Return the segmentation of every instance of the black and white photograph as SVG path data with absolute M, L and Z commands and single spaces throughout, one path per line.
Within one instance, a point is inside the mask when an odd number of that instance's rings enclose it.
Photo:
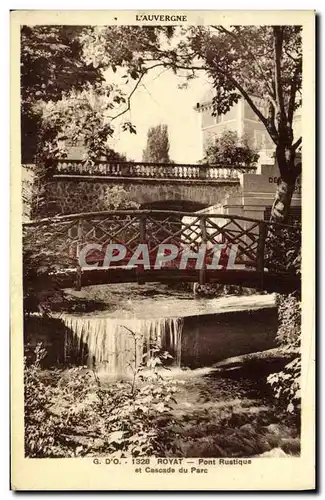
M 155 477 L 160 489 L 169 489 L 179 475 L 183 483 L 197 481 L 203 491 L 214 474 L 250 475 L 254 464 L 289 463 L 289 459 L 302 459 L 304 398 L 303 357 L 311 353 L 314 331 L 302 328 L 303 298 L 314 293 L 312 288 L 304 294 L 305 271 L 302 239 L 308 206 L 302 210 L 305 180 L 314 170 L 313 156 L 306 157 L 305 146 L 311 148 L 315 138 L 306 135 L 305 79 L 312 83 L 315 74 L 303 72 L 305 58 L 314 56 L 304 51 L 305 21 L 312 33 L 314 13 L 309 11 L 287 23 L 288 16 L 266 17 L 260 23 L 237 16 L 234 23 L 205 13 L 129 11 L 129 22 L 121 22 L 120 12 L 106 11 L 103 21 L 78 23 L 71 13 L 71 21 L 35 22 L 32 16 L 19 19 L 20 198 L 22 215 L 16 223 L 21 233 L 21 329 L 12 330 L 21 347 L 13 353 L 23 370 L 22 460 L 30 464 L 61 463 L 60 458 L 86 463 L 90 475 L 106 464 L 111 471 L 105 482 L 108 491 L 124 466 L 144 482 Z M 311 487 L 310 466 L 301 480 Z M 121 481 L 119 489 L 139 489 L 132 484 Z M 268 482 L 263 487 L 278 490 Z M 57 477 L 57 490 L 63 486 Z

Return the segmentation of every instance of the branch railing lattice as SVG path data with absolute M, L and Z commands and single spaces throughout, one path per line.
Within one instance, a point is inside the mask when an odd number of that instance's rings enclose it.
M 47 252 L 57 260 L 56 267 L 63 269 L 73 266 L 78 267 L 78 256 L 84 245 L 95 243 L 101 245 L 102 250 L 89 251 L 86 262 L 103 264 L 107 244 L 123 244 L 127 251 L 125 258 L 113 265 L 123 268 L 140 243 L 148 245 L 150 264 L 155 261 L 160 244 L 172 244 L 178 248 L 178 256 L 167 264 L 165 269 L 177 267 L 185 247 L 197 253 L 202 243 L 206 244 L 205 260 L 200 279 L 204 282 L 207 264 L 211 263 L 215 245 L 222 245 L 220 261 L 223 271 L 227 269 L 227 261 L 231 247 L 236 246 L 236 264 L 240 264 L 246 272 L 255 271 L 259 274 L 262 285 L 265 273 L 273 273 L 277 275 L 300 274 L 301 226 L 291 226 L 231 215 L 148 210 L 83 213 L 37 220 L 23 224 L 24 239 L 31 246 L 44 243 Z M 195 259 L 189 259 L 187 269 L 195 269 Z

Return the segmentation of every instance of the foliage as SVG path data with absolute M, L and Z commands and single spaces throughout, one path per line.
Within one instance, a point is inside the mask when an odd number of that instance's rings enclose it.
M 58 434 L 60 430 L 61 423 L 58 418 L 54 415 L 50 411 L 56 391 L 53 387 L 44 383 L 41 377 L 41 363 L 46 354 L 41 345 L 37 345 L 35 349 L 35 361 L 29 365 L 25 356 L 24 361 L 24 417 L 25 455 L 29 457 L 39 457 L 54 456 L 64 450 L 57 443 Z
M 162 376 L 161 370 L 166 359 L 171 357 L 168 353 L 160 351 L 159 346 L 151 345 L 140 364 L 134 363 L 131 380 L 103 384 L 97 373 L 81 367 L 71 369 L 61 375 L 57 373 L 57 381 L 51 386 L 44 383 L 39 354 L 43 352 L 39 345 L 36 349 L 36 361 L 30 365 L 25 362 L 25 455 L 31 457 L 59 457 L 82 456 L 94 454 L 114 455 L 114 457 L 159 455 L 163 456 L 171 445 L 168 430 L 159 424 L 160 415 L 168 415 L 175 401 L 174 396 L 177 389 L 176 382 Z M 137 334 L 130 332 L 134 338 L 135 344 L 141 340 Z
M 69 26 L 22 26 L 21 31 L 21 95 L 22 147 L 23 162 L 32 162 L 37 151 L 37 146 L 39 133 L 42 127 L 42 118 L 40 110 L 37 104 L 43 102 L 58 102 L 62 97 L 63 93 L 68 92 L 73 89 L 82 89 L 85 84 L 100 82 L 103 78 L 99 70 L 94 68 L 92 64 L 88 64 L 82 57 L 82 45 L 80 41 L 81 34 L 87 31 L 87 27 Z
M 110 67 L 116 70 L 119 66 L 125 70 L 125 77 L 136 80 L 151 69 L 152 60 L 156 62 L 155 67 L 160 66 L 184 73 L 190 78 L 196 71 L 205 71 L 210 76 L 217 93 L 213 102 L 214 110 L 217 114 L 224 114 L 242 97 L 246 100 L 253 111 L 263 123 L 276 145 L 282 134 L 289 134 L 291 138 L 293 113 L 301 105 L 302 53 L 301 26 L 233 26 L 229 28 L 219 26 L 195 26 L 169 29 L 165 27 L 110 26 L 94 27 L 92 32 L 85 33 L 83 38 L 85 59 L 96 67 Z
M 43 131 L 52 131 L 52 140 L 50 140 L 49 134 L 43 134 L 43 149 L 47 156 L 51 155 L 53 158 L 53 153 L 58 151 L 61 157 L 65 154 L 65 140 L 74 143 L 80 141 L 84 145 L 86 152 L 86 161 L 93 161 L 102 157 L 112 157 L 114 152 L 108 147 L 107 142 L 110 137 L 112 137 L 114 130 L 110 120 L 110 114 L 112 109 L 121 103 L 125 102 L 125 98 L 119 88 L 115 85 L 101 82 L 94 84 L 87 84 L 82 91 L 71 90 L 63 95 L 60 101 L 44 103 L 41 104 L 42 126 Z M 49 143 L 52 147 L 49 152 L 47 149 Z M 134 126 L 129 130 L 135 134 Z M 53 151 L 53 146 L 53 142 L 56 149 Z
M 34 105 L 37 99 L 59 101 L 65 93 L 72 91 L 82 92 L 85 84 L 98 89 L 103 88 L 98 82 L 103 81 L 103 72 L 109 69 L 116 73 L 120 72 L 126 86 L 135 82 L 132 90 L 128 91 L 128 98 L 118 96 L 118 101 L 113 101 L 117 106 L 122 103 L 122 109 L 112 114 L 108 123 L 104 125 L 91 147 L 102 147 L 101 132 L 105 136 L 110 133 L 113 120 L 130 110 L 132 96 L 147 73 L 156 68 L 170 69 L 190 81 L 199 72 L 206 72 L 216 92 L 213 101 L 213 114 L 224 114 L 243 97 L 258 119 L 262 122 L 276 147 L 276 157 L 283 182 L 292 187 L 301 171 L 301 163 L 296 165 L 295 158 L 302 141 L 301 137 L 296 140 L 293 135 L 293 118 L 295 112 L 301 105 L 302 59 L 301 26 L 211 26 L 169 27 L 159 26 L 99 26 L 78 28 L 64 27 L 39 27 L 39 31 L 27 28 L 23 38 L 22 74 L 24 102 L 29 102 L 28 110 L 39 121 L 41 116 L 34 111 Z M 291 200 L 289 188 L 272 212 L 272 218 L 286 219 Z M 40 89 L 34 92 L 34 80 L 29 81 L 31 68 L 36 68 L 35 75 L 45 57 L 48 61 L 45 66 L 44 77 L 40 78 Z M 134 134 L 134 125 L 127 120 L 123 127 Z M 88 126 L 96 126 L 97 120 L 96 115 L 92 115 Z M 56 62 L 63 57 L 62 67 Z M 39 122 L 32 132 L 39 128 Z M 49 97 L 43 99 L 45 93 Z
M 300 411 L 301 363 L 300 343 L 301 337 L 301 302 L 293 293 L 287 296 L 278 295 L 277 300 L 279 324 L 277 334 L 277 340 L 280 346 L 287 350 L 293 351 L 297 356 L 289 363 L 284 367 L 283 371 L 269 375 L 267 381 L 270 385 L 275 396 L 279 401 L 280 405 L 286 407 L 287 411 L 291 413 L 296 413 Z
M 296 349 L 300 347 L 301 325 L 301 303 L 298 297 L 294 294 L 287 295 L 277 295 L 277 303 L 279 324 L 277 332 L 277 340 L 280 346 L 294 348 Z
M 27 221 L 31 219 L 32 209 L 32 205 L 34 200 L 35 188 L 35 170 L 34 165 L 22 165 L 22 178 L 21 189 L 23 209 L 23 222 Z
M 271 271 L 277 272 L 282 270 L 294 273 L 300 276 L 301 272 L 301 227 L 300 223 L 294 221 L 292 226 L 275 226 L 272 224 L 267 227 L 268 233 L 265 246 L 265 266 Z M 284 260 L 283 256 L 287 256 Z
M 46 232 L 46 227 L 30 227 L 24 230 L 23 241 L 23 297 L 24 313 L 29 314 L 33 312 L 37 312 L 47 315 L 51 313 L 53 306 L 57 303 L 62 303 L 65 296 L 64 292 L 60 287 L 59 281 L 56 273 L 66 267 L 71 267 L 75 263 L 68 257 L 61 253 L 59 255 L 51 248 L 52 238 L 51 233 Z
M 32 161 L 36 163 L 32 188 L 28 183 L 24 181 L 24 193 L 29 199 L 24 202 L 29 218 L 41 217 L 56 212 L 55 204 L 49 206 L 48 189 L 52 182 L 52 175 L 56 159 L 65 157 L 67 153 L 66 144 L 82 142 L 85 148 L 85 161 L 89 164 L 102 157 L 116 161 L 125 161 L 126 157 L 115 152 L 108 145 L 108 140 L 113 134 L 114 130 L 110 114 L 113 109 L 125 104 L 126 99 L 120 88 L 116 85 L 106 82 L 100 69 L 85 61 L 83 54 L 82 37 L 89 31 L 88 27 L 48 26 L 23 26 L 21 32 L 21 88 L 22 110 L 22 151 L 23 161 Z M 124 122 L 123 129 L 135 133 L 135 128 L 130 122 Z
M 228 166 L 226 165 L 235 166 L 250 166 L 256 164 L 259 158 L 257 151 L 251 148 L 248 143 L 247 138 L 238 136 L 237 132 L 228 130 L 223 132 L 221 136 L 215 138 L 207 145 L 202 163 L 214 164 Z
M 84 59 L 82 38 L 92 29 L 86 26 L 23 26 L 21 32 L 21 89 L 22 111 L 22 150 L 23 162 L 46 162 L 65 155 L 65 140 L 72 142 L 82 141 L 86 149 L 88 162 L 103 156 L 111 158 L 114 152 L 107 145 L 107 139 L 112 136 L 114 130 L 111 121 L 110 113 L 113 108 L 124 104 L 127 100 L 119 87 L 106 81 L 100 68 L 96 68 Z M 123 129 L 135 133 L 135 128 L 130 122 L 124 122 Z M 120 161 L 126 158 L 116 155 Z
M 139 204 L 134 201 L 130 201 L 128 198 L 128 191 L 121 186 L 117 185 L 112 185 L 105 193 L 105 204 L 108 210 L 136 209 L 139 208 Z
M 83 39 L 85 59 L 96 67 L 103 67 L 123 70 L 126 81 L 135 81 L 134 87 L 130 94 L 124 113 L 130 109 L 130 99 L 143 78 L 150 70 L 160 67 L 171 70 L 189 80 L 195 78 L 198 72 L 205 72 L 210 78 L 215 91 L 213 102 L 213 115 L 225 114 L 242 98 L 246 101 L 253 112 L 265 127 L 275 145 L 277 162 L 283 182 L 292 188 L 301 172 L 301 163 L 296 164 L 295 158 L 303 139 L 293 137 L 293 119 L 295 111 L 301 106 L 302 62 L 302 26 L 294 25 L 266 26 L 208 26 L 174 27 L 169 30 L 163 27 L 113 26 L 94 27 L 92 33 L 85 34 Z M 278 200 L 272 211 L 273 220 L 286 219 L 291 201 L 291 189 L 287 189 L 285 196 Z
M 269 383 L 275 396 L 279 401 L 280 405 L 285 407 L 288 412 L 291 413 L 298 412 L 300 409 L 301 400 L 300 389 L 301 367 L 301 360 L 299 356 L 286 365 L 282 372 L 270 374 L 267 379 L 268 385 Z
M 124 69 L 126 84 L 130 80 L 138 80 L 141 76 L 148 71 L 146 64 L 149 61 L 157 61 L 167 53 L 161 48 L 172 39 L 171 38 L 176 31 L 174 26 L 138 26 L 127 25 L 123 26 L 94 26 L 82 35 L 83 51 L 85 61 L 97 68 L 105 69 L 110 68 L 115 72 L 120 68 Z
M 23 240 L 23 284 L 24 312 L 28 314 L 32 312 L 39 312 L 43 314 L 50 314 L 52 310 L 60 306 L 66 298 L 66 294 L 61 288 L 58 272 L 62 272 L 66 268 L 76 268 L 76 261 L 73 257 L 69 257 L 67 252 L 57 252 L 57 243 L 66 243 L 64 240 L 67 234 L 63 224 L 54 220 L 58 238 L 62 224 L 61 237 L 62 241 L 53 241 L 53 235 L 46 225 L 36 226 L 28 226 L 24 229 Z M 128 192 L 121 186 L 114 185 L 106 190 L 104 203 L 109 210 L 135 209 L 139 207 L 139 204 L 128 199 Z M 36 207 L 35 206 L 36 197 L 34 195 L 33 202 L 34 214 L 41 215 L 43 210 L 48 214 L 48 206 L 45 200 Z
M 150 163 L 170 163 L 169 153 L 170 143 L 169 145 L 168 129 L 168 125 L 157 125 L 159 126 L 150 127 L 147 134 L 147 142 L 146 147 L 143 151 L 143 161 Z

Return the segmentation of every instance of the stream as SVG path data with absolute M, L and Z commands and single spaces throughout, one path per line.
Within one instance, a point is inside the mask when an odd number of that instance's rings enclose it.
M 63 359 L 67 361 L 71 348 L 81 363 L 91 368 L 96 367 L 99 371 L 118 376 L 126 374 L 139 364 L 152 345 L 169 352 L 173 359 L 173 366 L 178 367 L 184 366 L 195 367 L 208 365 L 220 359 L 272 346 L 272 338 L 275 334 L 275 325 L 265 320 L 265 326 L 261 329 L 261 322 L 270 315 L 275 316 L 275 295 L 228 296 L 215 298 L 195 298 L 188 292 L 172 292 L 161 287 L 157 289 L 150 285 L 137 288 L 125 285 L 121 290 L 121 286 L 100 287 L 95 290 L 82 290 L 83 298 L 92 301 L 101 299 L 102 310 L 61 315 L 67 329 Z M 107 308 L 103 308 L 103 304 L 107 304 Z
M 85 288 L 79 292 L 70 289 L 71 298 L 87 305 L 85 310 L 64 312 L 56 316 L 64 322 L 65 331 L 63 360 L 64 372 L 69 377 L 69 366 L 80 365 L 95 369 L 104 385 L 128 379 L 154 344 L 171 354 L 172 360 L 168 370 L 161 369 L 162 377 L 172 377 L 178 385 L 172 413 L 158 417 L 157 425 L 168 426 L 174 448 L 170 456 L 202 457 L 297 456 L 300 452 L 299 423 L 291 421 L 275 404 L 266 385 L 266 377 L 258 374 L 234 376 L 228 373 L 220 373 L 213 365 L 220 360 L 247 353 L 262 351 L 274 347 L 277 328 L 277 314 L 274 294 L 256 294 L 237 296 L 232 295 L 213 298 L 194 297 L 190 291 L 170 290 L 167 286 L 151 284 L 141 286 L 131 285 L 109 285 Z M 73 436 L 77 444 L 81 440 L 86 443 L 93 438 Z

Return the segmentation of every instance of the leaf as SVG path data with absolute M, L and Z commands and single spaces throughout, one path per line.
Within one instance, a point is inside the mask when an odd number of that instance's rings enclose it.
M 120 431 L 116 431 L 110 434 L 109 434 L 107 439 L 108 443 L 114 443 L 114 442 L 118 444 L 121 442 L 125 433 L 126 432 Z

